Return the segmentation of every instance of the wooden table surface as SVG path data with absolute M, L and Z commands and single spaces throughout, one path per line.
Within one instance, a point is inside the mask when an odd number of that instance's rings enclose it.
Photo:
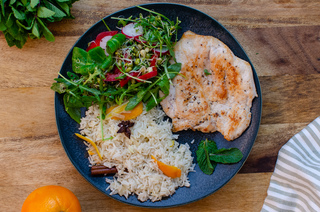
M 245 0 L 241 1 L 231 0 L 177 0 L 169 2 L 187 5 L 206 13 L 221 23 L 231 32 L 244 48 L 256 69 L 261 84 L 263 104 L 261 124 L 257 138 L 250 155 L 240 172 L 225 186 L 215 193 L 199 201 L 176 208 L 162 209 L 157 211 L 260 211 L 264 201 L 279 149 L 292 137 L 320 114 L 320 0 Z M 116 201 L 97 190 L 80 175 L 70 162 L 60 142 L 55 121 L 54 106 L 54 93 L 50 88 L 67 54 L 74 43 L 87 29 L 102 18 L 121 9 L 143 3 L 152 3 L 157 1 L 123 0 L 82 0 L 73 4 L 72 13 L 77 18 L 48 25 L 56 38 L 55 42 L 49 42 L 44 39 L 36 40 L 29 39 L 23 49 L 7 46 L 4 35 L 0 33 L 0 177 L 0 211 L 19 211 L 26 197 L 35 189 L 41 186 L 52 184 L 64 186 L 73 191 L 80 201 L 83 211 L 151 211 L 151 209 L 135 207 Z

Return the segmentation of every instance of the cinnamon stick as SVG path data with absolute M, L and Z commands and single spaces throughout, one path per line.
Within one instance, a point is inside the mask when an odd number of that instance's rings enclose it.
M 109 168 L 105 166 L 101 165 L 96 165 L 91 167 L 91 175 L 95 176 L 100 175 L 104 175 L 113 174 L 117 173 L 117 171 L 116 167 Z

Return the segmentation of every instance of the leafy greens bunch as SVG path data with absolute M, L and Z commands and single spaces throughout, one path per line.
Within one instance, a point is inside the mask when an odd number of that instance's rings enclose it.
M 212 141 L 207 139 L 201 141 L 196 152 L 197 158 L 197 162 L 200 168 L 204 173 L 208 175 L 212 174 L 214 170 L 218 163 L 228 164 L 237 163 L 243 158 L 243 155 L 241 151 L 237 148 L 230 148 L 228 149 L 224 148 L 218 149 L 216 144 L 215 141 Z
M 64 18 L 75 18 L 70 14 L 70 9 L 73 3 L 79 0 L 0 0 L 0 31 L 3 32 L 7 42 L 10 47 L 15 46 L 21 49 L 26 42 L 28 37 L 32 38 L 32 39 L 44 37 L 49 41 L 54 41 L 55 39 L 51 31 L 47 27 L 47 22 L 54 22 L 62 20 Z
M 73 48 L 72 61 L 72 66 L 73 72 L 69 71 L 66 76 L 60 75 L 60 78 L 54 79 L 58 82 L 52 84 L 51 89 L 61 94 L 64 94 L 63 99 L 66 111 L 75 121 L 80 122 L 82 106 L 87 108 L 93 104 L 98 104 L 100 109 L 100 120 L 106 119 L 106 107 L 116 104 L 119 105 L 126 103 L 125 111 L 129 111 L 136 107 L 140 102 L 144 102 L 146 106 L 147 111 L 159 104 L 169 94 L 170 82 L 180 71 L 182 64 L 170 61 L 174 58 L 173 48 L 175 35 L 179 21 L 176 23 L 172 22 L 162 15 L 154 12 L 150 10 L 150 15 L 146 17 L 140 16 L 135 20 L 121 18 L 118 23 L 125 25 L 129 22 L 139 23 L 143 27 L 144 35 L 139 38 L 144 42 L 130 38 L 126 38 L 125 34 L 119 33 L 115 34 L 106 44 L 107 55 L 104 49 L 99 46 L 93 48 L 87 51 L 77 47 Z M 163 46 L 169 49 L 167 54 L 156 53 L 152 50 Z M 151 68 L 152 71 L 143 73 L 147 68 Z M 163 95 L 159 95 L 160 90 Z

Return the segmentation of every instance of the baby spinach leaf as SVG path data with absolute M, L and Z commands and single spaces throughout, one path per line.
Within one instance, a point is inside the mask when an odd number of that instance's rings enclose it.
M 85 66 L 87 63 L 88 57 L 88 53 L 84 50 L 80 48 L 76 47 L 74 47 L 72 57 L 72 70 L 76 73 L 81 73 L 81 67 Z
M 88 51 L 88 57 L 89 55 L 88 61 L 91 62 L 95 63 L 99 65 L 102 65 L 107 58 L 103 49 L 99 46 L 99 47 L 94 48 Z
M 70 117 L 78 123 L 80 124 L 81 118 L 81 108 L 76 108 L 65 106 L 66 111 L 70 116 Z
M 238 163 L 243 157 L 243 155 L 241 151 L 237 148 L 231 148 L 227 149 L 223 148 L 209 154 L 210 158 L 210 160 L 212 160 L 219 163 Z

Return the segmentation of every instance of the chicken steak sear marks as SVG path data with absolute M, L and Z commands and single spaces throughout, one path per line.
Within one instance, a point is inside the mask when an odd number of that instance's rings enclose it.
M 207 133 L 218 131 L 222 133 L 227 140 L 233 140 L 241 135 L 249 125 L 251 120 L 251 114 L 250 109 L 252 105 L 252 101 L 257 95 L 251 67 L 249 63 L 235 56 L 229 48 L 219 40 L 211 36 L 206 36 L 198 35 L 190 31 L 186 31 L 183 35 L 181 39 L 176 45 L 174 50 L 177 62 L 183 63 L 180 73 L 187 78 L 177 75 L 173 80 L 173 84 L 170 88 L 170 93 L 168 97 L 161 102 L 161 104 L 166 114 L 172 119 L 173 125 L 173 131 L 179 131 L 188 129 L 197 130 Z

